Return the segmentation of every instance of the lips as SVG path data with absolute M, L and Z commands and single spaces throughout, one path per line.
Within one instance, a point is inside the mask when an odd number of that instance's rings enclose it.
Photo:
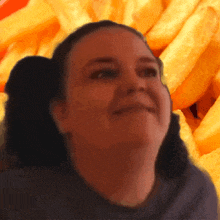
M 129 113 L 136 112 L 137 112 L 145 110 L 146 112 L 146 108 L 139 108 L 141 107 L 137 108 L 132 108 L 131 107 L 122 109 L 121 110 L 116 112 L 116 114 L 121 114 L 127 112 L 131 112 Z
M 145 110 L 149 112 L 155 112 L 155 109 L 151 107 L 149 107 L 141 103 L 134 103 L 136 104 L 132 104 L 124 106 L 123 106 L 118 110 L 115 111 L 114 114 L 120 114 L 126 112 L 136 112 Z

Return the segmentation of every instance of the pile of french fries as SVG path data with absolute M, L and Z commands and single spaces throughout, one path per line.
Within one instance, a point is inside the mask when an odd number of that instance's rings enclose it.
M 133 27 L 146 36 L 147 41 L 155 56 L 159 56 L 164 64 L 164 79 L 169 89 L 173 103 L 173 112 L 180 115 L 180 135 L 186 144 L 191 159 L 193 163 L 209 173 L 216 187 L 220 199 L 220 0 L 214 0 L 94 0 L 30 0 L 27 6 L 14 13 L 0 21 L 0 51 L 7 51 L 0 63 L 0 84 L 4 86 L 9 77 L 11 69 L 20 59 L 30 55 L 38 55 L 50 58 L 57 45 L 61 42 L 72 32 L 85 23 L 108 19 L 120 23 Z M 1 90 L 1 99 L 0 120 L 4 119 L 4 103 L 9 97 Z M 192 113 L 191 108 L 192 104 L 197 107 L 197 117 Z

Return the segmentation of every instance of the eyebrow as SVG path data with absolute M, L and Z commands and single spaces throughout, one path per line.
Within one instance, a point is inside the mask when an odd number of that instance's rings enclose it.
M 116 62 L 117 60 L 115 58 L 111 57 L 98 57 L 94 58 L 90 60 L 86 63 L 85 67 L 92 65 L 96 63 L 107 63 Z M 157 64 L 158 64 L 157 60 L 153 58 L 144 56 L 140 57 L 139 57 L 137 61 L 138 61 L 142 63 L 146 63 L 153 62 Z

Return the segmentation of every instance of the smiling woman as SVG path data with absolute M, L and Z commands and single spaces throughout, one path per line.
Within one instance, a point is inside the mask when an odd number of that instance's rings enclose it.
M 86 24 L 68 36 L 55 50 L 52 59 L 41 57 L 27 57 L 18 62 L 13 69 L 4 91 L 10 96 L 6 104 L 5 122 L 5 160 L 13 156 L 17 158 L 7 170 L 0 175 L 1 200 L 5 206 L 0 206 L 1 219 L 13 219 L 14 216 L 26 219 L 158 219 L 217 219 L 217 197 L 215 189 L 207 173 L 203 173 L 189 161 L 186 147 L 179 134 L 179 117 L 172 112 L 172 103 L 167 85 L 162 82 L 163 66 L 159 58 L 155 57 L 141 34 L 132 28 L 106 20 Z M 9 194 L 16 196 L 16 203 L 7 203 Z M 18 203 L 22 197 L 27 198 L 26 202 Z

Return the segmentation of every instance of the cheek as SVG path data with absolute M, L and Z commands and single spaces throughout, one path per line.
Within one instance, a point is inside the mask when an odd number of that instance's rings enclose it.
M 89 99 L 91 100 L 104 102 L 108 100 L 110 101 L 113 97 L 114 91 L 113 93 L 113 88 L 109 86 L 105 86 L 101 85 L 103 86 L 97 86 L 99 87 L 93 86 L 94 87 L 89 87 L 85 90 L 87 90 L 86 94 L 87 93 Z
M 77 140 L 80 144 L 80 142 L 88 141 L 89 143 L 93 143 L 97 144 L 97 136 L 102 135 L 100 136 L 106 137 L 109 126 L 106 114 L 110 104 L 113 98 L 114 93 L 112 88 L 107 86 L 84 86 L 80 87 L 75 87 L 72 91 L 72 98 L 71 111 L 69 119 L 70 127 L 70 131 L 73 136 L 73 140 Z
M 106 110 L 113 98 L 114 92 L 112 87 L 104 86 L 83 86 L 79 87 L 75 87 L 72 91 L 73 95 L 74 93 L 74 97 L 73 108 L 76 110 L 83 110 L 87 112 L 88 114 L 93 112 L 102 110 Z
M 172 109 L 171 106 L 171 102 L 172 104 L 171 98 L 169 92 L 165 86 L 160 82 L 158 83 L 156 83 L 151 87 L 152 91 L 152 97 L 155 101 L 155 103 L 159 110 L 159 117 L 162 124 L 168 124 L 170 121 L 170 113 Z

